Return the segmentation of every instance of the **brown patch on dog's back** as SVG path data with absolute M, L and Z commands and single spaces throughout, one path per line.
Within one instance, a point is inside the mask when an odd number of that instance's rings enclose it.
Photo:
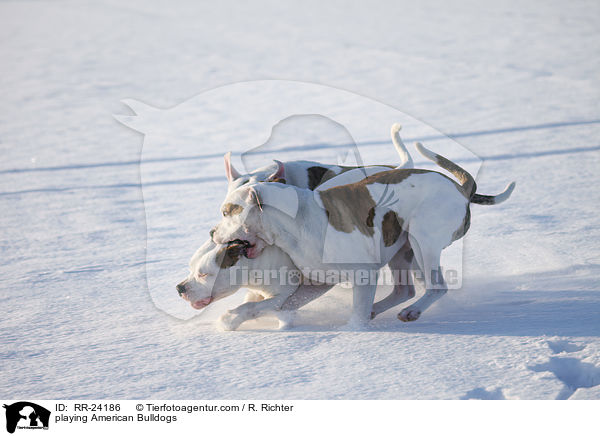
M 224 216 L 233 216 L 239 214 L 243 211 L 243 206 L 232 203 L 226 203 L 222 208 L 222 212 Z
M 394 169 L 395 167 L 391 165 L 370 165 L 366 166 L 339 166 L 340 170 L 338 174 L 333 170 L 318 166 L 314 166 L 307 169 L 308 175 L 308 188 L 313 191 L 315 188 L 336 176 L 344 173 L 348 171 L 360 168 L 367 168 L 377 166 L 382 166 Z
M 434 173 L 446 178 L 453 183 L 462 194 L 462 187 L 448 177 L 435 171 L 420 169 L 394 169 L 371 175 L 358 182 L 335 187 L 319 192 L 320 197 L 326 210 L 329 222 L 335 229 L 349 234 L 356 228 L 366 236 L 373 236 L 373 222 L 375 203 L 366 185 L 377 183 L 382 184 L 398 184 L 412 175 L 419 174 Z M 334 173 L 322 167 L 311 167 L 311 169 L 320 168 L 320 170 L 313 170 L 315 175 L 322 174 L 324 178 L 328 176 L 327 172 Z M 390 227 L 391 236 L 397 229 Z M 353 167 L 345 167 L 343 172 L 353 169 Z M 321 184 L 327 180 L 321 180 Z
M 330 225 L 340 232 L 351 233 L 356 227 L 363 235 L 371 236 L 374 234 L 373 223 L 376 205 L 371 196 L 368 190 L 364 185 L 357 184 L 343 185 L 318 192 L 325 208 Z
M 394 170 L 382 172 L 369 176 L 359 183 L 370 184 L 376 183 L 385 184 L 396 184 L 400 183 L 411 175 L 418 174 L 433 173 L 441 176 L 452 182 L 461 195 L 466 195 L 463 187 L 454 180 L 443 174 L 435 171 L 420 169 L 394 169 Z
M 366 185 L 374 183 L 394 184 L 399 183 L 410 175 L 431 172 L 427 170 L 391 170 L 369 176 L 359 182 L 335 187 L 319 192 L 322 201 L 327 213 L 329 223 L 337 230 L 350 234 L 356 227 L 363 235 L 370 236 L 374 235 L 373 222 L 376 204 L 368 190 Z M 388 218 L 389 233 L 388 235 L 391 239 L 397 229 L 393 225 L 392 220 Z M 343 173 L 355 167 L 343 167 Z M 399 233 L 395 238 L 394 242 L 399 237 Z
M 374 221 L 373 223 L 375 216 L 375 209 L 374 207 L 370 209 L 368 214 L 366 223 L 368 227 L 374 227 Z
M 411 175 L 418 174 L 431 173 L 435 171 L 420 169 L 398 169 L 396 170 L 385 171 L 378 173 L 374 174 L 366 178 L 364 181 L 367 184 L 377 183 L 384 184 L 396 184 L 400 183 Z
M 224 246 L 217 252 L 216 259 L 217 263 L 221 269 L 225 269 L 231 267 L 237 263 L 240 257 L 244 255 L 244 253 L 246 246 L 242 244 L 235 243 L 231 243 L 225 246 Z
M 384 243 L 385 246 L 388 247 L 394 244 L 398 239 L 402 232 L 402 228 L 403 220 L 398 218 L 396 213 L 393 211 L 388 211 L 384 216 L 382 223 L 382 231 Z

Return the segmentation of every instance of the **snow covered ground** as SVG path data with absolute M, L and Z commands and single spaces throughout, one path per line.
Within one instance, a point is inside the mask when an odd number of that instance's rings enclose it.
M 369 2 L 369 7 L 339 2 L 307 2 L 294 6 L 277 2 L 254 4 L 181 2 L 177 7 L 161 2 L 0 2 L 0 150 L 0 286 L 0 351 L 3 398 L 118 398 L 439 399 L 600 399 L 600 239 L 598 173 L 600 167 L 599 50 L 600 6 L 597 2 L 460 2 Z M 113 114 L 132 115 L 120 101 L 130 97 L 165 110 L 214 88 L 236 82 L 268 79 L 304 81 L 347 91 L 390 106 L 406 116 L 403 133 L 408 143 L 418 138 L 434 150 L 450 150 L 447 140 L 428 131 L 442 132 L 484 160 L 476 179 L 481 193 L 496 193 L 514 179 L 518 184 L 509 202 L 493 207 L 472 205 L 472 226 L 464 241 L 463 288 L 450 292 L 415 323 L 400 323 L 395 308 L 375 319 L 369 332 L 339 331 L 350 310 L 350 292 L 338 288 L 301 310 L 292 331 L 275 331 L 273 320 L 253 321 L 237 332 L 220 332 L 212 324 L 221 311 L 239 302 L 239 295 L 187 321 L 188 309 L 173 287 L 183 277 L 189 258 L 219 217 L 217 208 L 226 188 L 220 155 L 227 151 L 241 152 L 261 144 L 235 140 L 265 131 L 248 120 L 222 120 L 222 114 L 239 104 L 249 113 L 264 111 L 251 99 L 208 108 L 199 120 L 172 120 L 181 136 L 176 148 L 172 137 L 161 146 L 160 136 L 144 137 L 114 120 Z M 366 163 L 384 163 L 395 158 L 388 136 L 388 119 L 338 106 L 324 94 L 320 110 L 352 115 L 358 125 L 386 124 L 357 145 Z M 157 309 L 149 292 L 162 277 L 175 312 Z M 288 134 L 307 146 L 341 138 L 293 129 Z M 303 156 L 326 160 L 335 157 L 325 146 L 305 150 Z M 454 155 L 461 163 L 477 171 L 477 161 Z M 208 129 L 206 120 L 220 120 L 224 129 Z

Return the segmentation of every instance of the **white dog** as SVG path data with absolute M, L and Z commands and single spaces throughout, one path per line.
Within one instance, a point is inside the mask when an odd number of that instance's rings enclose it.
M 249 288 L 244 304 L 227 312 L 220 318 L 219 323 L 224 330 L 235 330 L 245 321 L 264 316 L 276 316 L 279 320 L 279 328 L 287 327 L 292 318 L 294 311 L 328 291 L 333 285 L 310 285 L 292 262 L 288 255 L 275 246 L 266 247 L 257 258 L 249 258 L 245 257 L 246 243 L 236 242 L 220 246 L 209 240 L 199 248 L 190 261 L 190 275 L 177 286 L 178 293 L 196 309 L 202 309 L 210 304 L 234 293 L 243 287 Z
M 433 171 L 412 169 L 394 170 L 368 174 L 366 178 L 358 182 L 336 186 L 336 179 L 352 178 L 351 173 L 362 175 L 366 169 L 353 170 L 328 182 L 317 192 L 277 183 L 258 183 L 242 187 L 231 192 L 222 207 L 223 219 L 214 232 L 213 238 L 218 244 L 236 240 L 248 241 L 250 246 L 246 251 L 248 257 L 257 257 L 267 245 L 277 245 L 288 254 L 297 267 L 311 271 L 333 271 L 337 273 L 322 277 L 322 284 L 332 285 L 348 280 L 354 285 L 352 324 L 364 325 L 371 317 L 378 270 L 392 259 L 408 242 L 424 275 L 426 292 L 417 302 L 402 310 L 398 317 L 405 321 L 416 320 L 424 310 L 443 295 L 447 289 L 440 270 L 440 256 L 443 249 L 465 234 L 470 224 L 470 203 L 475 193 L 476 186 L 472 176 L 455 164 L 417 144 L 417 150 L 456 176 L 460 184 L 441 174 Z M 513 183 L 489 204 L 497 203 L 508 198 L 514 187 Z M 356 274 L 344 275 L 348 271 L 362 275 L 367 270 L 370 280 L 358 280 Z

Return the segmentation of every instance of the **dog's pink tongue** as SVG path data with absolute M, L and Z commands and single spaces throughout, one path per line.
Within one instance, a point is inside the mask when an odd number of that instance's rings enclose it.
M 198 300 L 192 303 L 191 304 L 194 309 L 201 309 L 209 305 L 212 300 L 212 297 L 208 297 L 210 298 L 206 298 Z
M 258 257 L 259 253 L 260 254 L 256 246 L 251 246 L 246 249 L 246 256 L 251 259 L 254 258 Z

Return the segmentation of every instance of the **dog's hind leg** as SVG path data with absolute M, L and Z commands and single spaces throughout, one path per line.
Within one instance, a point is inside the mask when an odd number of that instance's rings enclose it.
M 412 280 L 411 268 L 413 267 L 413 259 L 414 255 L 412 249 L 408 241 L 393 257 L 388 264 L 391 270 L 394 281 L 394 287 L 392 291 L 388 296 L 374 304 L 371 315 L 371 319 L 391 308 L 412 298 L 415 296 L 415 289 Z
M 398 318 L 402 321 L 413 321 L 419 318 L 422 312 L 433 304 L 447 292 L 447 287 L 444 280 L 440 264 L 441 248 L 430 244 L 431 240 L 424 238 L 417 239 L 414 234 L 410 234 L 409 240 L 414 252 L 416 261 L 425 275 L 424 279 L 426 288 L 425 294 L 414 303 L 404 309 L 398 314 Z M 429 242 L 429 244 L 423 243 L 423 241 Z

